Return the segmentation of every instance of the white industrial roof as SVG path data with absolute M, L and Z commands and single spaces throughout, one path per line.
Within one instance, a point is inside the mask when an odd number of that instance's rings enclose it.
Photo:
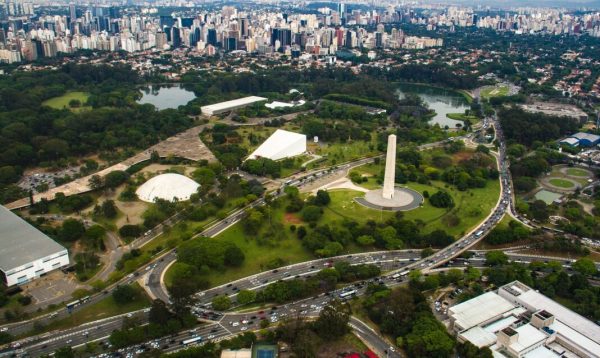
M 521 352 L 543 341 L 547 338 L 547 335 L 530 324 L 526 324 L 521 326 L 514 329 L 518 334 L 518 338 L 516 342 L 510 344 L 511 349 L 517 352 Z
M 542 294 L 539 293 L 532 289 L 530 289 L 517 296 L 518 300 L 524 304 L 524 306 L 531 306 L 538 310 L 543 309 L 552 314 L 557 319 L 574 330 L 586 336 L 590 339 L 600 345 L 600 326 L 580 315 L 574 312 Z
M 497 338 L 496 334 L 487 331 L 479 326 L 476 326 L 464 332 L 460 333 L 460 336 L 467 340 L 476 346 L 480 348 L 492 345 L 497 342 Z
M 12 270 L 40 259 L 65 251 L 66 249 L 20 217 L 15 214 L 0 204 L 0 269 L 5 273 Z
M 514 305 L 505 299 L 493 292 L 488 292 L 470 300 L 449 308 L 449 315 L 455 319 L 455 324 L 456 324 L 464 329 L 468 329 L 472 327 L 483 323 L 495 317 L 503 314 L 514 309 Z
M 495 333 L 505 328 L 510 326 L 515 322 L 519 320 L 520 319 L 515 316 L 516 314 L 518 317 L 518 315 L 523 312 L 519 311 L 521 312 L 515 312 L 515 314 L 506 317 L 482 327 L 486 332 Z
M 600 345 L 584 335 L 588 332 L 581 332 L 574 329 L 570 327 L 562 321 L 555 319 L 554 323 L 548 327 L 557 332 L 557 334 L 567 339 L 572 342 L 576 343 L 580 347 L 585 349 L 591 354 L 595 354 L 600 355 Z
M 249 156 L 248 159 L 254 159 L 258 157 L 267 158 L 274 160 L 300 155 L 306 151 L 306 135 L 278 129 Z
M 176 199 L 180 201 L 188 200 L 193 193 L 195 193 L 200 185 L 191 179 L 180 174 L 168 173 L 153 177 L 137 189 L 136 192 L 140 200 L 148 202 L 153 202 L 158 198 L 171 201 Z
M 201 107 L 201 111 L 204 113 L 207 112 L 212 113 L 220 111 L 227 110 L 231 108 L 235 108 L 239 106 L 247 105 L 252 103 L 261 101 L 265 101 L 268 99 L 266 98 L 255 96 L 249 96 L 233 100 L 222 102 Z
M 541 346 L 531 351 L 526 353 L 523 357 L 524 358 L 556 358 L 560 357 L 560 356 L 544 346 Z

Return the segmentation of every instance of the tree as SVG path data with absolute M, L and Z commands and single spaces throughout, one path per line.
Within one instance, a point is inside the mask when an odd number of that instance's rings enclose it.
M 504 252 L 500 251 L 489 251 L 487 252 L 486 253 L 486 265 L 490 266 L 494 266 L 503 265 L 507 263 L 508 263 L 508 257 Z
M 547 206 L 545 202 L 541 200 L 535 200 L 534 202 L 530 204 L 530 212 L 533 218 L 539 221 L 545 221 L 548 219 L 549 215 L 547 208 Z
M 446 357 L 450 356 L 454 348 L 455 343 L 446 332 L 445 328 L 431 316 L 427 316 L 423 314 L 418 318 L 413 326 L 411 331 L 406 337 L 406 348 L 409 356 L 418 358 L 423 357 Z
M 231 306 L 232 304 L 230 298 L 226 295 L 219 295 L 221 296 L 216 296 L 212 301 L 212 308 L 215 310 L 219 311 L 223 311 L 228 310 Z
M 76 356 L 75 355 L 71 347 L 69 346 L 65 347 L 61 347 L 54 351 L 54 357 L 61 358 L 73 358 Z
M 211 187 L 214 182 L 216 178 L 216 175 L 214 171 L 209 168 L 205 167 L 196 170 L 192 173 L 192 177 L 202 186 Z
M 462 358 L 493 358 L 492 352 L 489 347 L 485 347 L 479 348 L 468 341 L 463 342 L 465 343 L 459 343 L 457 346 L 457 351 L 458 355 Z
M 350 310 L 349 306 L 337 300 L 333 300 L 328 305 L 324 307 L 314 325 L 315 332 L 321 337 L 326 340 L 333 341 L 343 336 L 349 332 L 350 328 L 348 324 L 350 316 Z
M 315 223 L 320 219 L 323 213 L 323 211 L 320 207 L 313 205 L 306 205 L 302 211 L 302 216 L 303 220 L 310 223 L 310 222 Z
M 105 218 L 111 219 L 116 217 L 117 215 L 117 209 L 113 200 L 107 200 L 102 203 L 102 204 L 100 208 L 100 211 Z
M 225 250 L 224 257 L 224 261 L 225 265 L 238 267 L 241 266 L 245 259 L 245 256 L 242 250 L 238 247 L 233 245 L 234 246 L 230 246 Z
M 316 194 L 316 196 L 314 200 L 314 204 L 318 206 L 326 206 L 330 203 L 331 199 L 328 192 L 324 190 L 318 190 Z
M 584 275 L 589 276 L 595 275 L 598 272 L 594 262 L 590 259 L 586 258 L 581 258 L 574 263 L 572 264 L 572 268 L 577 271 Z
M 116 170 L 118 171 L 113 171 L 107 174 L 104 178 L 104 186 L 109 189 L 113 189 L 117 187 L 123 183 L 129 178 L 129 174 L 124 171 L 120 171 Z
M 165 302 L 159 299 L 155 299 L 152 304 L 149 314 L 149 323 L 164 324 L 170 320 L 174 316 L 169 310 Z
M 442 208 L 450 208 L 454 207 L 454 202 L 452 196 L 445 191 L 439 191 L 434 194 L 430 196 L 429 200 L 431 204 L 435 207 Z
M 58 236 L 61 240 L 71 242 L 76 240 L 82 237 L 85 232 L 85 228 L 84 224 L 80 221 L 75 219 L 69 218 L 64 221 L 61 228 L 58 233 Z
M 375 240 L 372 236 L 368 235 L 360 235 L 356 240 L 359 245 L 364 246 L 369 246 L 374 244 L 375 242 Z
M 135 301 L 139 297 L 139 293 L 133 286 L 129 285 L 120 285 L 113 291 L 112 295 L 114 300 L 117 304 L 122 305 Z
M 102 179 L 99 175 L 93 175 L 89 180 L 89 185 L 92 190 L 96 190 L 102 188 L 103 184 L 104 186 L 104 182 Z
M 241 305 L 243 305 L 254 302 L 256 298 L 256 292 L 251 290 L 240 290 L 238 293 L 237 298 L 237 302 Z
M 133 238 L 137 237 L 141 235 L 143 231 L 143 228 L 139 225 L 133 225 L 129 224 L 122 226 L 119 230 L 119 235 L 123 238 Z
M 429 248 L 422 249 L 420 254 L 421 258 L 425 258 L 434 254 L 434 252 L 432 248 L 428 247 Z

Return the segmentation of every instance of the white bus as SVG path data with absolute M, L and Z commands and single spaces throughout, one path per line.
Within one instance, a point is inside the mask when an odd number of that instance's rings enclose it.
M 188 345 L 201 342 L 202 341 L 202 337 L 200 336 L 196 336 L 198 337 L 189 338 L 191 339 L 184 340 L 180 343 L 183 345 Z
M 351 290 L 349 291 L 345 291 L 339 294 L 339 298 L 342 299 L 346 299 L 350 298 L 356 294 L 358 292 L 355 290 Z

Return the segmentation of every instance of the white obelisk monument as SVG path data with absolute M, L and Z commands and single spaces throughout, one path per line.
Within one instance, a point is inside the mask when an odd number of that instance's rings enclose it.
M 386 159 L 385 167 L 383 188 L 382 195 L 384 199 L 391 199 L 394 197 L 395 187 L 395 171 L 396 149 L 396 135 L 388 135 L 388 141 Z

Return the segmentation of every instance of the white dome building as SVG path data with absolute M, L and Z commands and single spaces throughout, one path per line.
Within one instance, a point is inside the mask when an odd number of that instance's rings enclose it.
M 188 177 L 179 174 L 167 173 L 156 176 L 147 181 L 136 190 L 136 193 L 139 199 L 146 202 L 155 202 L 156 198 L 172 201 L 176 199 L 179 201 L 184 201 L 189 199 L 192 194 L 196 193 L 200 185 Z

